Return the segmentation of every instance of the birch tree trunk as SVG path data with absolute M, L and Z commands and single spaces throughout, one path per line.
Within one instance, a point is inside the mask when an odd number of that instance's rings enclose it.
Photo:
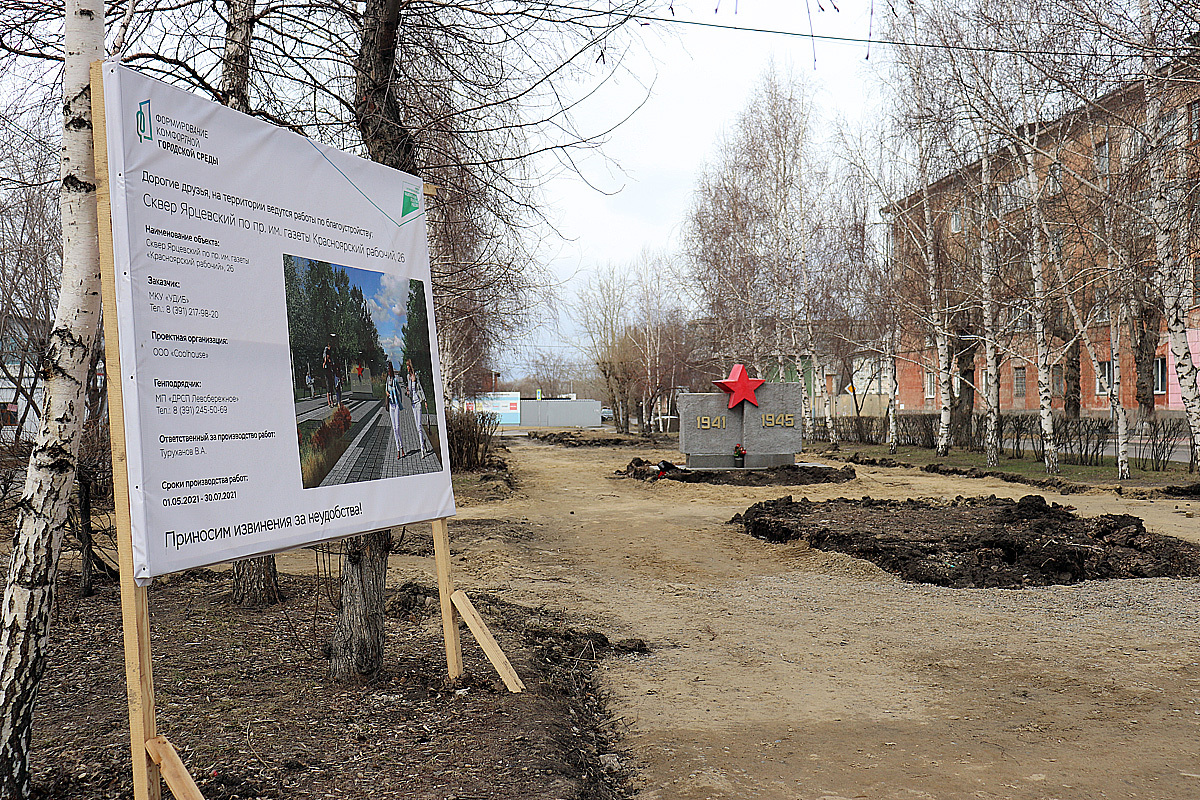
M 254 26 L 254 0 L 227 0 L 228 11 L 224 53 L 220 86 L 226 105 L 245 114 L 251 111 L 249 99 L 250 45 Z M 275 560 L 273 554 L 241 560 L 234 563 L 232 570 L 234 604 L 243 607 L 260 607 L 277 603 L 282 600 Z
M 1110 311 L 1110 359 L 1112 374 L 1111 386 L 1109 390 L 1110 405 L 1115 413 L 1117 426 L 1117 458 L 1118 480 L 1127 480 L 1131 477 L 1129 461 L 1129 430 L 1127 413 L 1120 399 L 1122 376 L 1120 361 L 1121 345 L 1120 347 L 1121 329 L 1124 319 L 1124 304 L 1113 304 L 1119 307 Z
M 835 424 L 832 406 L 832 399 L 829 394 L 825 377 L 824 365 L 819 363 L 814 356 L 813 361 L 814 378 L 818 391 L 818 396 L 824 405 L 824 412 L 830 449 L 835 450 L 839 449 L 839 439 Z
M 1153 226 L 1156 262 L 1156 277 L 1161 285 L 1169 344 L 1179 381 L 1182 401 L 1191 432 L 1192 460 L 1198 464 L 1200 457 L 1200 389 L 1197 385 L 1197 371 L 1187 340 L 1186 268 L 1176 256 L 1170 242 L 1170 233 L 1173 210 L 1186 207 L 1177 188 L 1169 186 L 1162 109 L 1164 88 L 1155 65 L 1151 10 L 1148 3 L 1142 1 L 1141 12 L 1144 37 L 1143 81 L 1146 112 L 1146 126 L 1151 142 L 1150 180 L 1151 184 L 1151 222 Z M 1187 174 L 1182 153 L 1177 153 L 1177 179 Z M 1185 235 L 1186 226 L 1177 226 L 1177 236 Z
M 990 206 L 986 200 L 991 182 L 991 163 L 986 140 L 980 135 L 979 142 L 982 155 L 981 185 L 982 195 L 979 236 L 982 294 L 983 298 L 982 319 L 985 356 L 983 393 L 986 418 L 985 441 L 984 445 L 986 462 L 989 467 L 998 467 L 1001 446 L 1000 435 L 1000 397 L 999 386 L 1000 364 L 1000 350 L 998 346 L 999 316 L 999 306 L 995 293 L 997 274 L 995 255 L 991 245 L 991 227 L 992 221 Z
M 940 401 L 940 413 L 936 449 L 936 456 L 943 457 L 948 456 L 951 448 L 951 419 L 952 367 L 949 349 L 949 337 L 944 330 L 941 314 L 939 310 L 935 315 L 935 339 L 938 364 L 938 378 Z M 931 300 L 936 300 L 931 291 Z
M 1045 470 L 1047 474 L 1054 475 L 1059 473 L 1059 464 L 1057 444 L 1054 434 L 1050 377 L 1050 352 L 1048 331 L 1049 317 L 1048 289 L 1046 285 L 1043 246 L 1043 236 L 1047 234 L 1045 220 L 1041 212 L 1039 182 L 1029 148 L 1021 146 L 1019 151 L 1025 170 L 1025 176 L 1029 198 L 1029 207 L 1034 223 L 1031 229 L 1030 242 L 1030 265 L 1033 282 L 1035 317 L 1034 323 L 1039 415 Z
M 1185 290 L 1181 280 L 1176 280 L 1174 286 L 1168 286 L 1164 293 L 1165 311 L 1169 345 L 1176 369 L 1185 411 L 1191 434 L 1191 453 L 1193 462 L 1200 464 L 1200 388 L 1197 383 L 1200 373 L 1193 360 L 1188 341 L 1186 324 L 1188 308 L 1180 298 Z
M 44 669 L 54 589 L 84 417 L 87 374 L 100 316 L 99 258 L 91 116 L 90 63 L 103 58 L 104 12 L 102 0 L 68 0 L 66 5 L 61 204 L 64 254 L 60 298 L 50 339 L 43 380 L 44 399 L 41 426 L 31 454 L 24 491 L 21 498 L 0 619 L 0 799 L 15 800 L 31 796 L 28 756 L 33 708 Z
M 933 252 L 933 223 L 926 169 L 922 166 L 921 173 L 923 182 L 922 225 L 920 248 L 926 276 L 926 286 L 930 307 L 930 318 L 936 348 L 940 402 L 940 415 L 935 455 L 942 457 L 948 456 L 951 448 L 951 423 L 952 365 L 946 316 L 939 287 L 937 266 Z
M 898 429 L 897 410 L 899 389 L 897 377 L 897 372 L 895 360 L 893 335 L 889 332 L 888 339 L 888 351 L 885 357 L 889 371 L 889 400 L 887 413 L 888 421 L 888 437 L 889 453 L 895 455 L 898 449 Z

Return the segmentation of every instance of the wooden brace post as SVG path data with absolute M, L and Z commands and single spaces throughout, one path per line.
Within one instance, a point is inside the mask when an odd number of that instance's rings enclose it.
M 159 735 L 145 742 L 145 749 L 161 770 L 162 775 L 176 800 L 204 800 L 203 796 L 175 749 L 164 736 Z
M 453 593 L 452 600 L 487 657 L 495 668 L 509 690 L 514 693 L 523 692 L 525 688 L 523 683 L 466 594 L 459 589 Z

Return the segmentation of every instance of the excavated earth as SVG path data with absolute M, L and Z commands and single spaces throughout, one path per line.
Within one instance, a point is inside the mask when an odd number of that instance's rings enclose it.
M 1040 495 L 1027 495 L 1016 501 L 993 496 L 939 502 L 912 500 L 837 499 L 821 502 L 784 498 L 756 503 L 730 522 L 741 522 L 749 535 L 776 544 L 800 540 L 819 550 L 840 552 L 869 561 L 907 581 L 959 588 L 1012 588 L 1072 584 L 1087 580 L 1131 578 L 1176 578 L 1200 575 L 1200 545 L 1147 531 L 1139 517 L 1113 513 L 1087 519 L 1072 513 L 1072 507 L 1047 502 Z
M 683 470 L 668 461 L 652 462 L 636 457 L 622 470 L 617 470 L 617 475 L 645 481 L 670 480 L 684 483 L 737 486 L 792 486 L 828 483 L 840 483 L 854 480 L 856 473 L 852 467 L 835 468 L 812 465 L 784 465 L 765 469 L 697 470 Z
M 671 445 L 671 440 L 667 437 L 659 437 L 652 434 L 640 435 L 613 435 L 600 431 L 529 431 L 528 438 L 548 444 L 570 447 L 628 447 L 651 448 Z

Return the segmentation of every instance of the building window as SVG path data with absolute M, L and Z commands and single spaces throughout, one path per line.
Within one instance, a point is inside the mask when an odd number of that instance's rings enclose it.
M 1006 215 L 1024 206 L 1026 202 L 1026 185 L 1024 176 L 1018 176 L 1009 181 L 1000 188 L 999 199 L 1000 204 L 999 215 Z
M 1193 302 L 1200 303 L 1200 258 L 1193 258 L 1192 286 L 1193 290 Z
M 1052 259 L 1056 262 L 1061 262 L 1063 253 L 1063 238 L 1061 232 L 1056 231 L 1049 236 L 1049 251 Z
M 1132 198 L 1135 211 L 1131 225 L 1134 235 L 1138 237 L 1146 237 L 1151 235 L 1153 231 L 1152 221 L 1153 209 L 1153 199 L 1151 193 L 1147 190 L 1142 190 L 1134 193 Z
M 1022 366 L 1020 367 L 1014 367 L 1013 374 L 1013 391 L 1014 397 L 1026 397 L 1026 367 Z
M 937 373 L 930 371 L 926 371 L 924 374 L 925 379 L 924 384 L 925 397 L 928 399 L 934 398 L 936 394 L 937 378 Z
M 1188 139 L 1189 143 L 1195 143 L 1200 142 L 1200 100 L 1189 102 L 1187 107 L 1189 124 L 1188 131 Z
M 1012 313 L 1013 329 L 1020 331 L 1027 331 L 1033 329 L 1034 321 L 1033 309 L 1028 301 L 1017 301 L 1012 308 Z
M 1179 115 L 1175 108 L 1167 108 L 1162 111 L 1160 129 L 1162 133 L 1164 147 L 1171 149 L 1178 147 L 1181 136 L 1184 132 L 1179 129 Z
M 1061 397 L 1065 395 L 1065 384 L 1064 367 L 1061 365 L 1052 365 L 1051 370 L 1051 391 L 1053 396 Z
M 1110 170 L 1109 143 L 1106 139 L 1094 145 L 1094 161 L 1096 172 L 1098 176 L 1105 176 L 1109 174 Z
M 1111 386 L 1112 380 L 1112 361 L 1098 362 L 1097 367 L 1095 384 L 1095 394 L 1099 396 L 1107 395 L 1107 387 Z
M 1122 161 L 1125 165 L 1141 161 L 1146 157 L 1148 149 L 1148 140 L 1144 132 L 1139 129 L 1131 128 L 1126 130 L 1126 134 L 1122 141 L 1121 153 Z
M 956 208 L 951 211 L 950 218 L 950 229 L 951 233 L 960 233 L 962 230 L 962 212 L 961 208 Z
M 1047 194 L 1053 195 L 1061 193 L 1062 189 L 1062 164 L 1058 162 L 1050 163 L 1047 173 L 1046 185 L 1045 190 Z
M 1093 302 L 1088 321 L 1090 325 L 1099 324 L 1108 324 L 1111 320 L 1111 310 L 1108 297 L 1097 289 L 1092 298 Z
M 1153 371 L 1153 390 L 1154 394 L 1167 394 L 1167 378 L 1168 374 L 1167 361 L 1165 357 L 1159 357 L 1154 360 Z

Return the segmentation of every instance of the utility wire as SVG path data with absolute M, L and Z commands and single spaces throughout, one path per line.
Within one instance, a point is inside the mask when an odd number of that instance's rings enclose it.
M 830 35 L 770 28 L 748 27 L 674 17 L 664 17 L 634 12 L 610 12 L 624 19 L 650 23 L 673 24 L 736 32 L 765 34 L 839 43 L 871 45 L 875 44 L 902 47 L 911 47 L 968 52 L 1027 55 L 1074 56 L 1092 57 L 1105 55 L 1099 52 L 1032 48 L 1026 49 L 979 45 L 908 41 Z M 583 13 L 605 13 L 592 9 L 564 4 L 555 4 L 555 8 Z

